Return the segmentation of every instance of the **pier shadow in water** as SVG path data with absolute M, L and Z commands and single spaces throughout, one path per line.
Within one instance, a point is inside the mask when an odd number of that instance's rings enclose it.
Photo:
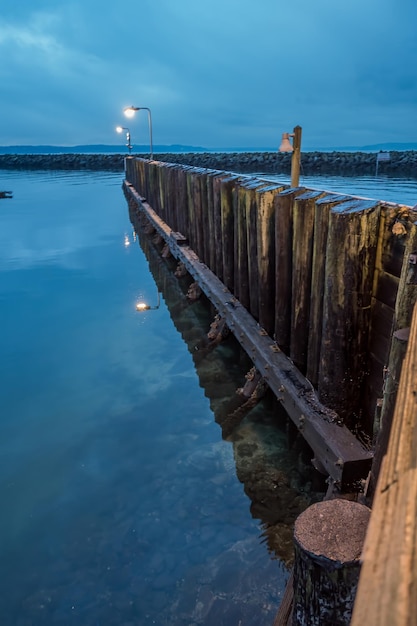
M 249 506 L 252 517 L 260 521 L 260 540 L 266 542 L 271 557 L 279 559 L 287 567 L 292 566 L 293 554 L 292 532 L 295 518 L 311 504 L 322 499 L 326 488 L 325 479 L 311 466 L 312 451 L 296 430 L 285 411 L 268 388 L 262 398 L 245 398 L 236 392 L 245 384 L 245 376 L 252 368 L 252 362 L 231 333 L 220 343 L 209 342 L 208 333 L 216 313 L 215 309 L 203 294 L 199 300 L 192 302 L 187 298 L 187 291 L 193 280 L 188 274 L 182 277 L 175 276 L 177 261 L 172 257 L 162 258 L 163 242 L 158 238 L 144 232 L 148 230 L 146 219 L 131 206 L 129 212 L 130 219 L 140 245 L 147 259 L 158 290 L 162 295 L 174 324 L 187 346 L 192 356 L 198 377 L 220 429 L 223 440 L 229 441 L 233 448 L 234 470 L 250 502 Z M 185 462 L 195 467 L 204 462 L 215 463 L 218 451 L 212 453 L 197 449 Z

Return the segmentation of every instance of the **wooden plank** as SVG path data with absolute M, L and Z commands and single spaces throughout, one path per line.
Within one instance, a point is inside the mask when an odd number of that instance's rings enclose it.
M 218 254 L 220 254 L 219 248 L 216 244 L 216 233 L 217 225 L 215 217 L 215 208 L 217 200 L 217 193 L 214 188 L 214 180 L 225 173 L 218 170 L 207 170 L 207 217 L 206 224 L 208 228 L 208 240 L 207 238 L 208 251 L 206 263 L 213 272 L 216 272 Z
M 164 223 L 147 203 L 143 203 L 132 185 L 125 182 L 126 190 L 136 202 L 140 211 L 144 212 L 155 228 L 167 241 L 174 256 L 183 262 L 188 271 L 195 280 L 226 322 L 243 348 L 249 356 L 312 449 L 316 457 L 334 480 L 344 487 L 367 476 L 372 458 L 372 453 L 364 448 L 349 430 L 341 424 L 337 414 L 320 403 L 312 386 L 265 332 L 256 321 L 225 286 L 198 257 L 189 246 L 178 246 L 169 226 Z
M 315 199 L 314 234 L 312 258 L 311 281 L 311 292 L 310 309 L 308 325 L 308 338 L 306 372 L 306 376 L 310 380 L 314 387 L 317 387 L 318 381 L 322 332 L 323 308 L 323 302 L 325 279 L 325 265 L 328 229 L 329 217 L 331 208 L 345 201 L 349 198 L 343 195 L 326 193 L 324 196 Z
M 275 338 L 277 343 L 285 353 L 289 354 L 290 348 L 292 293 L 292 261 L 293 221 L 293 209 L 295 198 L 306 190 L 303 188 L 285 190 L 278 194 L 275 199 L 275 281 Z
M 400 225 L 403 225 L 403 219 L 411 208 L 396 204 L 383 202 L 380 202 L 382 223 L 381 224 L 381 269 L 385 272 L 399 278 L 401 273 L 402 261 L 404 253 L 404 237 L 398 234 L 402 230 Z
M 259 319 L 259 290 L 257 273 L 258 269 L 257 232 L 257 218 L 258 212 L 257 197 L 254 190 L 248 190 L 246 209 L 246 218 L 248 262 L 249 294 L 249 310 L 253 317 L 257 320 Z
M 222 247 L 220 243 L 222 239 L 221 204 L 221 188 L 222 180 L 228 175 L 224 173 L 221 173 L 213 177 L 212 181 L 213 189 L 212 199 L 214 231 L 214 240 L 211 242 L 214 249 L 214 261 L 213 272 L 223 281 L 223 258 Z
M 306 191 L 295 198 L 293 209 L 293 229 L 292 252 L 293 265 L 292 276 L 292 304 L 290 338 L 290 357 L 301 372 L 305 374 L 307 367 L 307 355 L 309 331 L 312 269 L 314 230 L 316 200 L 323 196 L 325 192 L 317 191 Z
M 186 185 L 187 193 L 186 208 L 187 234 L 190 244 L 193 248 L 197 248 L 197 233 L 196 235 L 197 224 L 195 206 L 194 184 L 195 174 L 194 168 L 190 168 L 186 173 Z M 154 207 L 158 216 L 160 216 L 159 211 Z
M 234 287 L 234 216 L 236 205 L 236 196 L 235 191 L 240 177 L 237 175 L 230 175 L 222 178 L 220 185 L 220 199 L 221 221 L 221 239 L 215 243 L 220 242 L 222 254 L 222 274 L 224 283 L 233 293 Z
M 234 292 L 241 304 L 250 310 L 250 290 L 249 267 L 248 233 L 249 225 L 247 222 L 248 216 L 247 208 L 250 204 L 251 198 L 256 192 L 269 184 L 255 177 L 248 177 L 240 182 L 237 191 L 237 199 L 234 224 L 235 228 L 235 234 L 234 257 L 236 277 L 235 281 Z
M 178 204 L 177 211 L 177 227 L 174 229 L 182 232 L 188 239 L 190 230 L 188 220 L 187 193 L 187 173 L 190 168 L 189 166 L 182 166 L 178 169 L 177 190 L 177 200 Z
M 376 290 L 374 288 L 375 297 L 377 300 L 384 304 L 388 307 L 394 309 L 396 300 L 399 278 L 393 275 L 380 270 L 378 274 Z
M 384 389 L 383 402 L 381 410 L 381 429 L 377 438 L 375 459 L 372 469 L 371 492 L 375 485 L 382 459 L 386 452 L 388 444 L 399 382 L 407 346 L 407 342 L 402 337 L 397 335 L 397 331 L 407 328 L 411 322 L 411 317 L 414 305 L 417 300 L 417 222 L 412 222 L 408 225 L 409 230 L 406 244 L 402 270 L 399 285 L 392 330 L 393 332 L 391 340 L 386 378 L 384 382 Z
M 326 253 L 325 285 L 322 340 L 318 388 L 319 396 L 324 403 L 337 411 L 350 428 L 357 428 L 359 424 L 364 379 L 367 368 L 371 308 L 379 212 L 377 203 L 365 200 L 351 199 L 332 208 L 330 213 L 328 239 Z
M 275 212 L 274 197 L 283 189 L 283 185 L 273 184 L 255 190 L 258 208 L 256 233 L 257 239 L 257 260 L 258 292 L 259 302 L 258 306 L 259 312 L 259 323 L 272 337 L 275 329 Z
M 352 619 L 351 626 L 406 626 L 416 623 L 417 571 L 417 308 L 415 305 L 407 351 L 402 371 L 394 414 L 391 435 L 386 455 L 382 463 L 362 558 L 362 566 Z
M 212 244 L 208 221 L 208 169 L 202 169 L 200 173 L 199 180 L 200 202 L 201 235 L 202 255 L 202 259 L 207 265 L 209 262 L 209 251 Z

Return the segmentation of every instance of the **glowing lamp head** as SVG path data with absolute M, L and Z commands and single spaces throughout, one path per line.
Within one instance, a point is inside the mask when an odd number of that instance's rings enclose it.
M 124 109 L 124 113 L 126 117 L 131 118 L 133 118 L 135 114 L 135 109 L 132 105 L 131 107 L 127 107 Z
M 121 133 L 123 132 L 123 127 L 119 126 L 116 127 L 116 132 Z
M 150 308 L 151 307 L 147 304 L 143 302 L 138 302 L 136 305 L 136 310 L 141 312 L 142 311 L 149 310 Z

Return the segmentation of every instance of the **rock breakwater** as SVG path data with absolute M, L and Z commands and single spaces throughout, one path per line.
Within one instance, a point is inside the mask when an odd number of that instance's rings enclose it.
M 274 152 L 214 153 L 206 152 L 196 153 L 159 153 L 154 155 L 155 160 L 240 173 L 260 173 L 291 174 L 291 154 Z M 0 169 L 73 170 L 100 170 L 123 171 L 125 154 L 87 154 L 0 154 Z M 376 173 L 377 153 L 353 152 L 304 152 L 301 159 L 301 171 L 303 175 L 313 174 L 350 176 L 371 175 Z M 417 151 L 391 151 L 389 160 L 383 160 L 378 163 L 378 173 L 389 176 L 417 178 Z M 133 156 L 149 158 L 149 154 L 138 154 Z

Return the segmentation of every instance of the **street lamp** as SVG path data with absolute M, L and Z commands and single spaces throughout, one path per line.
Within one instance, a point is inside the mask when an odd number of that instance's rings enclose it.
M 160 305 L 160 295 L 158 290 L 157 299 L 157 304 L 156 306 L 152 306 L 146 303 L 141 301 L 141 302 L 136 303 L 136 307 L 135 307 L 137 311 L 142 312 L 148 310 L 154 310 L 159 309 Z
M 278 151 L 283 152 L 292 152 L 291 171 L 291 187 L 298 187 L 299 182 L 301 151 L 301 141 L 302 129 L 299 125 L 293 129 L 293 133 L 282 133 L 282 141 Z M 290 142 L 290 136 L 293 140 L 293 143 Z
M 126 145 L 128 148 L 130 154 L 132 149 L 131 141 L 131 137 L 129 128 L 125 127 L 118 126 L 117 125 L 116 130 L 118 133 L 122 133 L 125 129 L 126 133 L 126 139 L 127 143 Z
M 153 153 L 152 130 L 152 121 L 151 112 L 148 107 L 137 107 L 132 106 L 124 108 L 124 114 L 129 118 L 133 118 L 136 111 L 145 110 L 148 112 L 148 124 L 149 128 L 150 146 L 150 158 L 153 159 Z

